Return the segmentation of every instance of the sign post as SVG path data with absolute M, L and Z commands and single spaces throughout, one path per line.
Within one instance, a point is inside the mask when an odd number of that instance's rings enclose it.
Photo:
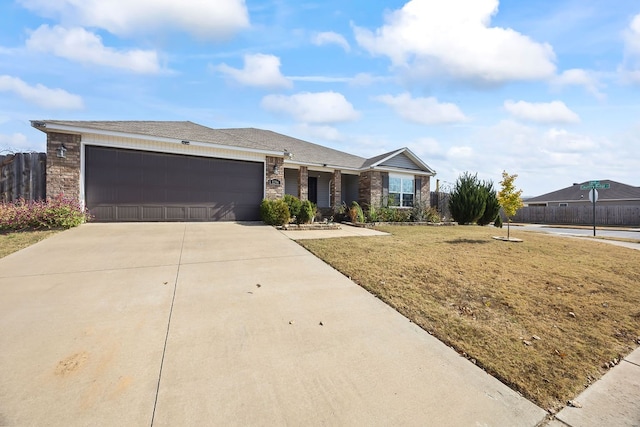
M 598 181 L 590 181 L 589 184 L 585 184 L 581 185 L 581 190 L 589 190 L 589 199 L 593 205 L 593 236 L 596 237 L 596 203 L 598 199 L 598 193 L 597 189 L 605 190 L 611 188 L 609 183 L 602 184 Z

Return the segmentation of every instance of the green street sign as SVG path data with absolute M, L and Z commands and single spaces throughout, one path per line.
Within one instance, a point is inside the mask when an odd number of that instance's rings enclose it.
M 590 183 L 581 185 L 580 189 L 582 190 L 601 189 L 607 189 L 611 188 L 609 183 L 602 184 L 601 185 L 599 181 L 590 181 Z

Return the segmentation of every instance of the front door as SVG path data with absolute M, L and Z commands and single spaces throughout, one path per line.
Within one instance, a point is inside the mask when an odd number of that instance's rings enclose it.
M 308 177 L 308 200 L 312 202 L 317 205 L 317 177 Z

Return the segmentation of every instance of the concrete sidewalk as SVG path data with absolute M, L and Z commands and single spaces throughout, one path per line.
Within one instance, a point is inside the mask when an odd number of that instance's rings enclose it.
M 567 406 L 555 416 L 556 420 L 550 422 L 547 426 L 594 427 L 604 426 L 613 427 L 635 427 L 640 426 L 640 348 L 638 348 L 596 382 L 574 399 L 578 407 Z
M 224 425 L 454 425 L 535 426 L 545 421 L 546 412 L 493 378 L 271 227 L 228 223 L 181 224 L 89 224 L 56 235 L 0 261 L 0 425 L 125 425 L 129 426 Z

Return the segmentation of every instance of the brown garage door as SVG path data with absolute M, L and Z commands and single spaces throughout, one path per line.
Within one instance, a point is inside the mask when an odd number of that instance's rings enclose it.
M 259 219 L 259 205 L 263 195 L 263 163 L 169 154 L 90 146 L 85 147 L 85 184 L 86 204 L 96 221 L 250 221 Z

